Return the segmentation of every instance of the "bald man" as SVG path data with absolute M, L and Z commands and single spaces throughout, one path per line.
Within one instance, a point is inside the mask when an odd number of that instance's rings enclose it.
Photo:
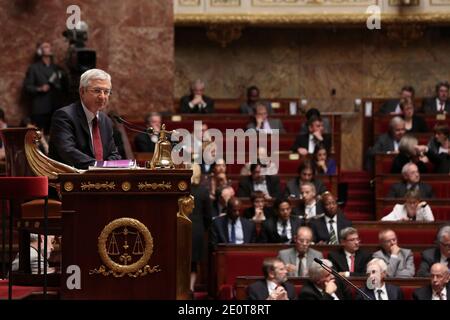
M 416 289 L 413 294 L 413 300 L 449 300 L 450 287 L 449 282 L 449 269 L 445 264 L 441 263 L 436 263 L 432 265 L 430 272 L 430 284 L 424 287 Z

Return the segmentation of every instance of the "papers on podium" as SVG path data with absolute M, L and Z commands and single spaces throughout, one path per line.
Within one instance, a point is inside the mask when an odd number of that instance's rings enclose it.
M 89 170 L 111 170 L 136 169 L 137 167 L 136 160 L 126 159 L 124 160 L 118 160 L 96 161 L 94 165 L 95 166 L 89 166 Z

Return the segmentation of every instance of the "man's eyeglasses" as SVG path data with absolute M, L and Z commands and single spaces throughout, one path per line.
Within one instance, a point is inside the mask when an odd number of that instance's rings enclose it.
M 105 89 L 94 87 L 96 88 L 89 88 L 88 90 L 95 94 L 96 95 L 100 95 L 102 93 L 106 96 L 110 96 L 112 94 L 112 90 L 110 89 Z
M 441 243 L 439 244 L 446 248 L 450 248 L 450 243 L 439 242 Z

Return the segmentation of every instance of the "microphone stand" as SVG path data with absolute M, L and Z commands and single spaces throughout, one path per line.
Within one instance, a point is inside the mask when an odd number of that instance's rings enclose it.
M 341 280 L 342 280 L 348 285 L 349 285 L 359 292 L 365 299 L 366 300 L 372 300 L 370 297 L 359 288 L 355 285 L 349 280 L 345 277 L 341 276 L 338 272 L 324 264 L 320 259 L 316 258 L 314 258 L 314 261 L 319 264 L 322 268 L 326 270 L 327 272 L 332 274 Z
M 145 128 L 145 129 L 142 127 L 125 120 L 121 117 L 116 115 L 113 115 L 112 118 L 121 124 L 123 124 L 125 128 L 130 129 L 128 130 L 140 133 L 153 133 L 153 128 L 151 127 Z

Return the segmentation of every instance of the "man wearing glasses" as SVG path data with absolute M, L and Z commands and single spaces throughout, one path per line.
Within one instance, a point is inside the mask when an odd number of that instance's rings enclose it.
M 111 92 L 111 78 L 109 74 L 102 70 L 98 69 L 91 69 L 81 75 L 79 89 L 80 101 L 60 109 L 55 112 L 52 118 L 50 134 L 50 149 L 49 153 L 51 158 L 79 169 L 86 169 L 90 166 L 94 165 L 96 161 L 111 160 L 116 160 L 121 158 L 113 139 L 112 121 L 102 111 L 106 108 Z
M 437 237 L 438 247 L 428 249 L 423 252 L 421 256 L 421 262 L 416 276 L 426 277 L 430 276 L 430 272 L 431 266 L 435 263 L 441 263 L 449 268 L 450 268 L 450 225 L 446 225 L 441 228 L 438 233 Z

